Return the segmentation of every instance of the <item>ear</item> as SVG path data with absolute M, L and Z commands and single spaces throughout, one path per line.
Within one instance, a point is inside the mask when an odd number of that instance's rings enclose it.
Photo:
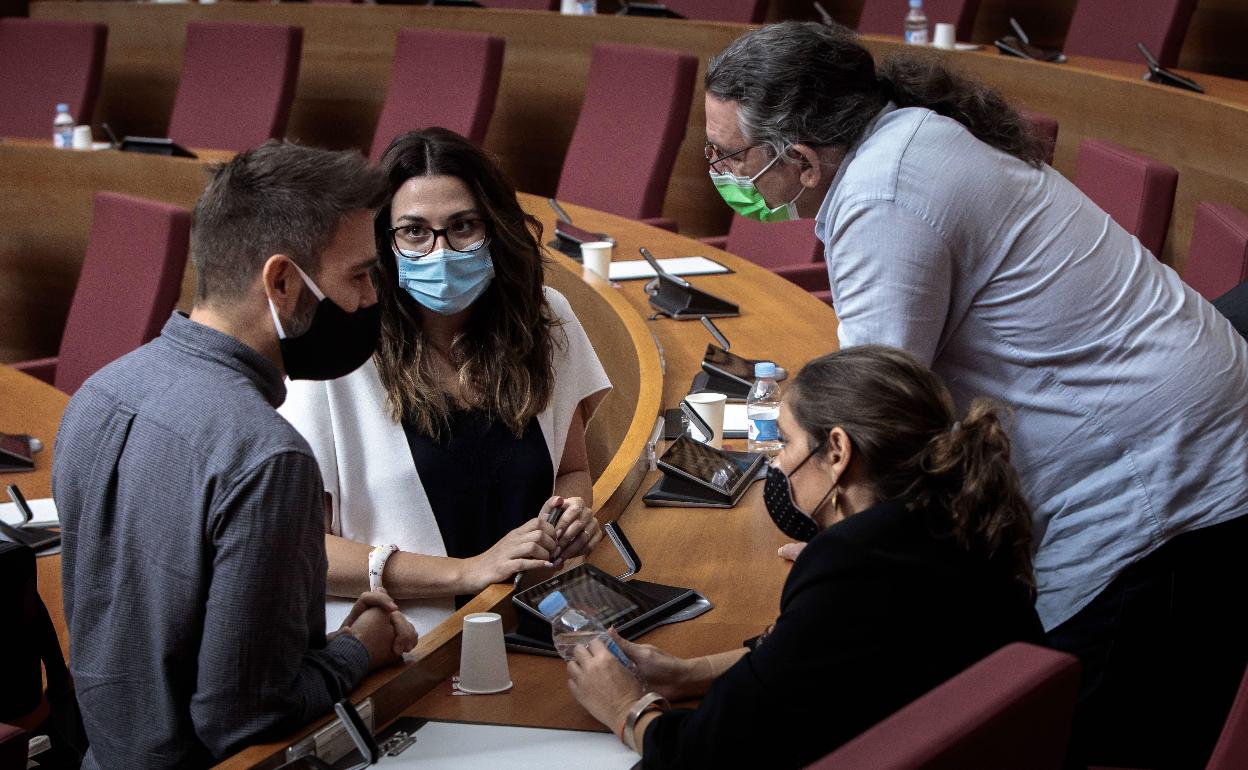
M 290 257 L 284 254 L 278 253 L 269 257 L 264 264 L 261 273 L 262 287 L 266 295 L 273 303 L 280 317 L 288 318 L 294 315 L 301 290 L 302 280 L 298 274 Z
M 824 168 L 818 151 L 809 145 L 797 144 L 790 147 L 789 151 L 794 153 L 798 156 L 801 170 L 798 181 L 806 188 L 816 188 L 826 172 Z
M 830 431 L 822 457 L 822 464 L 830 476 L 834 477 L 838 482 L 842 479 L 852 460 L 853 450 L 852 444 L 846 432 L 841 427 L 835 427 Z

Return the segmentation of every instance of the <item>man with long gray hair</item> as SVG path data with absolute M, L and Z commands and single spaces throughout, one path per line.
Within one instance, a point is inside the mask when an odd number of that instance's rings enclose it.
M 1248 655 L 1248 638 L 1238 616 L 1248 601 L 1242 555 L 1248 548 L 1248 346 L 1223 317 L 1061 175 L 1043 163 L 1042 146 L 1030 125 L 1001 96 L 925 57 L 901 56 L 879 66 L 849 30 L 789 21 L 745 34 L 712 60 L 705 75 L 707 154 L 712 182 L 735 212 L 766 222 L 813 216 L 826 256 L 841 345 L 884 344 L 908 350 L 943 376 L 962 409 L 976 396 L 988 396 L 1014 408 L 1013 460 L 1035 512 L 1037 609 L 1053 645 L 1080 655 L 1085 670 L 1074 750 L 1100 765 L 1203 766 L 1229 706 Z

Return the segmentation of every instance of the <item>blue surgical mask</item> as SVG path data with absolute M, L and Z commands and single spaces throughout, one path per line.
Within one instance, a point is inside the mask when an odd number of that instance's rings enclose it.
M 438 249 L 425 256 L 417 258 L 405 256 L 403 252 L 396 250 L 399 284 L 415 300 L 428 309 L 443 315 L 454 315 L 470 307 L 488 287 L 494 276 L 494 269 L 488 246 L 484 245 L 478 249 L 468 252 Z

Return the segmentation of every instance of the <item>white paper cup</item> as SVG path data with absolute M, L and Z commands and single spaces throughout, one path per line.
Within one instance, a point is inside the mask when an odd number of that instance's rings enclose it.
M 87 150 L 92 149 L 93 142 L 92 131 L 90 125 L 79 125 L 74 128 L 72 138 L 72 149 Z
M 695 425 L 690 425 L 690 436 L 718 449 L 722 448 L 725 407 L 727 398 L 725 394 L 719 393 L 704 392 L 686 395 L 685 399 L 702 418 L 713 431 L 713 435 L 708 440 L 702 437 L 699 429 Z
M 583 265 L 585 269 L 598 275 L 604 279 L 609 280 L 609 268 L 612 260 L 613 244 L 605 241 L 589 242 L 581 244 L 581 252 Z
M 486 694 L 506 691 L 512 687 L 508 667 L 501 616 L 496 613 L 475 613 L 467 615 L 464 619 L 462 638 L 459 689 L 471 694 Z
M 955 25 L 948 23 L 937 23 L 935 27 L 933 43 L 934 47 L 951 50 L 955 48 L 956 41 L 955 36 Z

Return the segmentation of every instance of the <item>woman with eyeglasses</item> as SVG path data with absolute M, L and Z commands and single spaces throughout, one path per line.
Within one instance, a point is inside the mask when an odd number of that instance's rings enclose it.
M 329 594 L 329 623 L 350 607 L 346 598 L 377 585 L 387 590 L 423 634 L 489 584 L 511 579 L 517 572 L 554 567 L 590 551 L 603 535 L 593 516 L 585 437 L 586 425 L 611 386 L 566 298 L 544 285 L 539 222 L 520 208 L 513 186 L 484 152 L 456 133 L 432 127 L 395 138 L 380 160 L 392 193 L 374 221 L 379 263 L 376 279 L 382 315 L 381 339 L 374 358 L 349 376 L 329 382 L 293 382 L 281 412 L 306 437 L 318 459 L 327 491 L 326 534 Z M 554 524 L 546 521 L 557 507 L 563 511 Z
M 734 650 L 688 660 L 616 637 L 624 652 L 637 664 L 649 693 L 599 641 L 578 650 L 567 666 L 573 695 L 593 715 L 642 755 L 644 768 L 804 767 L 1002 646 L 1016 641 L 1039 642 L 1044 636 L 1035 610 L 1030 511 L 1009 458 L 1010 443 L 994 405 L 978 399 L 958 422 L 950 392 L 932 372 L 907 353 L 888 347 L 862 346 L 828 354 L 805 365 L 784 395 L 778 424 L 785 445 L 768 473 L 763 496 L 767 512 L 786 536 L 809 543 L 797 557 L 783 588 L 777 622 L 763 635 Z M 696 709 L 667 710 L 666 700 L 703 698 Z

